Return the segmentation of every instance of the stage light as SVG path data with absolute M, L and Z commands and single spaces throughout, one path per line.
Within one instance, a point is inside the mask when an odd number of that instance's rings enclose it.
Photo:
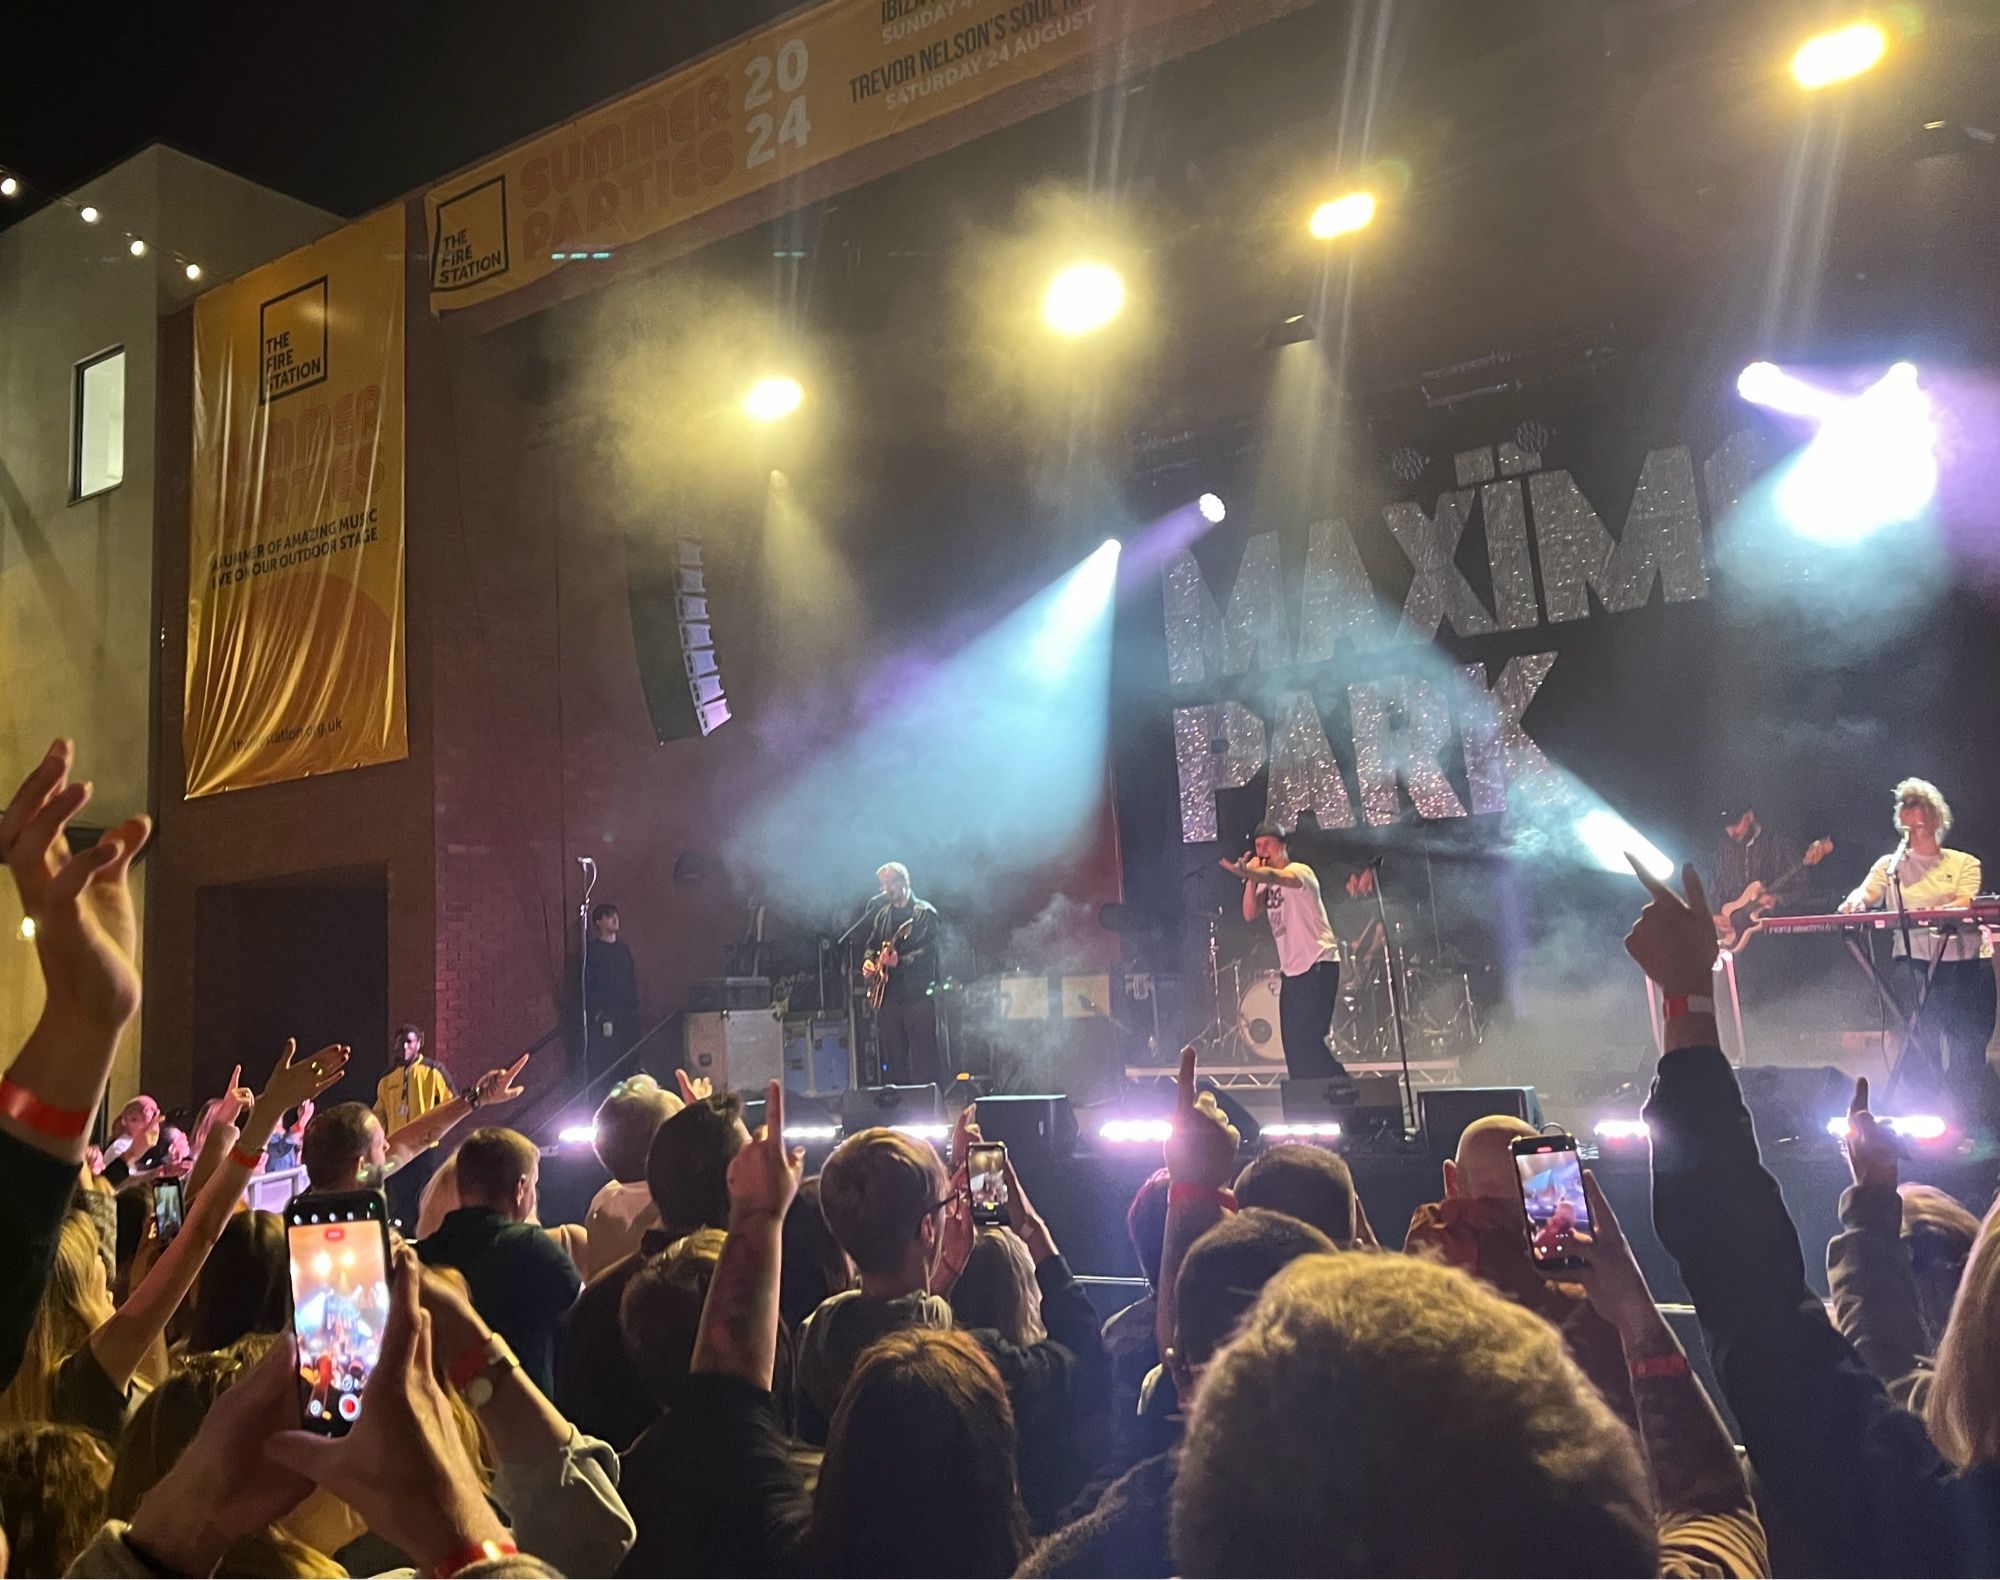
M 1792 73 L 1800 87 L 1815 90 L 1854 78 L 1878 64 L 1887 52 L 1888 40 L 1884 30 L 1873 23 L 1859 22 L 1810 38 L 1798 48 L 1791 62 Z
M 942 1124 L 932 1123 L 910 1123 L 891 1126 L 897 1132 L 916 1139 L 935 1143 L 948 1140 L 951 1133 L 951 1127 Z
M 1594 1125 L 1594 1134 L 1601 1141 L 1615 1143 L 1647 1140 L 1651 1133 L 1648 1125 L 1644 1120 L 1608 1119 Z
M 20 185 L 18 179 L 10 175 L 0 177 L 0 196 L 11 198 L 17 195 L 20 189 Z
M 559 1131 L 558 1138 L 559 1143 L 565 1146 L 593 1146 L 596 1138 L 596 1129 L 594 1124 L 567 1125 Z
M 1065 680 L 1089 645 L 1091 637 L 1101 634 L 1114 593 L 1120 546 L 1116 539 L 1108 539 L 1059 584 L 1028 644 L 1024 662 L 1031 677 L 1040 684 Z
M 33 917 L 24 916 L 19 923 L 18 936 L 25 941 L 33 941 L 37 934 L 37 925 Z
M 839 1127 L 832 1125 L 819 1125 L 808 1124 L 787 1126 L 784 1133 L 786 1141 L 809 1142 L 823 1141 L 835 1139 L 839 1134 Z
M 1283 1122 L 1264 1125 L 1261 1132 L 1264 1137 L 1281 1140 L 1324 1141 L 1338 1140 L 1344 1132 L 1338 1123 L 1328 1122 Z
M 1632 870 L 1626 854 L 1637 857 L 1646 871 L 1661 882 L 1671 882 L 1675 872 L 1674 864 L 1655 846 L 1620 816 L 1606 807 L 1588 811 L 1577 819 L 1574 830 L 1577 839 L 1591 859 L 1601 870 L 1628 874 Z
M 1071 337 L 1087 335 L 1108 326 L 1123 310 L 1126 294 L 1124 282 L 1118 271 L 1103 263 L 1083 262 L 1062 269 L 1051 279 L 1041 307 L 1046 325 L 1060 335 Z
M 1312 341 L 1316 335 L 1316 328 L 1306 314 L 1301 313 L 1287 316 L 1266 333 L 1264 340 L 1265 348 L 1276 350 L 1288 345 Z
M 757 380 L 745 395 L 743 405 L 746 414 L 756 421 L 766 423 L 780 420 L 798 410 L 803 401 L 804 390 L 796 380 L 783 376 L 767 376 Z
M 185 266 L 184 271 L 185 277 L 190 281 L 199 281 L 202 277 L 202 268 L 198 263 L 188 262 Z
M 1948 1130 L 1947 1122 L 1938 1115 L 1917 1114 L 1901 1116 L 1878 1116 L 1879 1124 L 1903 1139 L 1922 1142 L 1932 1142 L 1942 1139 Z M 1844 1139 L 1849 1134 L 1850 1126 L 1847 1116 L 1839 1115 L 1829 1120 L 1826 1125 L 1827 1133 L 1838 1139 Z
M 1832 412 L 1803 452 L 1785 468 L 1772 495 L 1778 516 L 1795 534 L 1822 543 L 1852 546 L 1888 526 L 1917 519 L 1935 496 L 1938 480 L 1935 425 L 1914 364 L 1899 361 L 1873 385 Z
M 97 224 L 101 216 L 98 209 L 90 205 L 86 205 L 79 209 L 79 216 L 85 224 Z
M 1159 1145 L 1172 1137 L 1173 1123 L 1165 1119 L 1115 1119 L 1104 1122 L 1099 1129 L 1100 1140 L 1113 1145 L 1140 1144 Z
M 1376 199 L 1368 191 L 1354 191 L 1320 204 L 1311 215 L 1307 226 L 1314 239 L 1330 240 L 1359 231 L 1372 222 L 1376 212 Z
M 148 249 L 144 240 L 136 237 L 131 239 L 128 250 L 133 257 L 144 257 Z
M 1792 415 L 1824 421 L 1846 403 L 1841 396 L 1816 386 L 1766 361 L 1749 364 L 1739 375 L 1736 386 L 1739 397 L 1751 403 Z
M 1204 493 L 1197 499 L 1197 507 L 1202 518 L 1211 524 L 1220 524 L 1226 518 L 1226 506 L 1221 497 L 1213 493 Z

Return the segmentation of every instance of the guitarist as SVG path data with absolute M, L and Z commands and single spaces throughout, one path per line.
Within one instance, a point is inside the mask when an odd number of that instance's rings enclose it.
M 884 1083 L 900 1085 L 933 1083 L 939 1079 L 938 1023 L 933 994 L 938 981 L 937 952 L 939 921 L 937 909 L 914 895 L 908 868 L 900 862 L 888 862 L 875 872 L 882 892 L 868 934 L 868 954 L 862 973 L 871 986 L 883 983 L 882 1001 L 875 1017 Z
M 1714 886 L 1708 891 L 1719 905 L 1735 900 L 1754 882 L 1769 890 L 1796 871 L 1802 855 L 1796 842 L 1764 828 L 1754 805 L 1748 805 L 1725 821 L 1713 868 Z

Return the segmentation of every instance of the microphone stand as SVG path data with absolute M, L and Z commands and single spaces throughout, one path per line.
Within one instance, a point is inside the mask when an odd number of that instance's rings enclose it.
M 1384 978 L 1389 996 L 1398 1057 L 1400 1062 L 1404 1136 L 1406 1141 L 1418 1137 L 1420 1130 L 1420 1117 L 1409 1063 L 1403 1002 L 1404 990 L 1400 980 L 1400 954 L 1388 922 L 1382 868 L 1379 863 L 1371 863 L 1375 873 L 1374 891 L 1382 933 L 1385 969 Z
M 869 902 L 858 917 L 840 936 L 832 946 L 840 955 L 840 979 L 849 1034 L 850 1072 L 850 1090 L 862 1090 L 861 1072 L 862 1056 L 857 998 L 853 985 L 850 946 L 856 935 L 878 915 L 882 896 L 876 901 Z
M 590 921 L 591 899 L 597 879 L 597 865 L 589 856 L 581 856 L 577 859 L 585 874 L 586 886 L 578 911 L 580 943 L 579 968 L 579 997 L 583 1038 L 581 1054 L 586 1087 L 591 1079 L 593 1027 L 588 996 L 588 948 L 590 940 Z

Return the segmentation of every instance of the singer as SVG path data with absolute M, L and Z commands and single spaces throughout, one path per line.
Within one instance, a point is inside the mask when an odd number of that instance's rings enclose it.
M 1221 860 L 1220 866 L 1243 881 L 1243 917 L 1252 922 L 1261 909 L 1274 933 L 1281 970 L 1280 1031 L 1289 1076 L 1296 1080 L 1345 1078 L 1347 1071 L 1330 1049 L 1331 1024 L 1337 1003 L 1340 970 L 1338 946 L 1313 868 L 1291 859 L 1288 838 L 1276 824 L 1266 822 L 1256 827 L 1252 854 L 1239 861 Z
M 1893 976 L 1904 1011 L 1914 1016 L 1912 1047 L 1923 1067 L 1909 1072 L 1934 1093 L 1948 1086 L 1959 1123 L 1967 1127 L 2000 1121 L 2000 1086 L 1986 1061 L 1986 1050 L 1996 1025 L 1996 996 L 1991 946 L 1982 928 L 1969 924 L 1912 928 L 1908 937 L 1892 929 Z M 1901 838 L 1895 851 L 1879 859 L 1841 905 L 1840 911 L 1944 909 L 1966 906 L 1982 889 L 1982 865 L 1978 858 L 1940 844 L 1952 826 L 1952 811 L 1935 784 L 1911 777 L 1896 785 L 1893 818 Z

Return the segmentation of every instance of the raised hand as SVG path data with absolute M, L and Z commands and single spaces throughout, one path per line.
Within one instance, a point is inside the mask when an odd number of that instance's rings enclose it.
M 1712 908 L 1692 863 L 1683 867 L 1684 900 L 1645 870 L 1636 858 L 1627 855 L 1633 869 L 1652 897 L 1624 941 L 1627 952 L 1666 994 L 1675 996 L 1706 995 L 1711 991 L 1713 970 L 1719 950 Z
M 48 1012 L 94 1028 L 122 1028 L 139 1007 L 140 981 L 135 962 L 137 921 L 126 878 L 131 861 L 148 837 L 151 822 L 143 816 L 128 819 L 104 834 L 90 850 L 72 854 L 63 831 L 91 797 L 89 782 L 70 783 L 74 743 L 59 738 L 18 788 L 0 820 L 0 854 L 11 871 L 26 916 L 36 923 L 35 944 L 45 983 Z
M 1572 1236 L 1575 1247 L 1585 1258 L 1582 1266 L 1548 1270 L 1544 1275 L 1552 1280 L 1580 1284 L 1597 1313 L 1622 1331 L 1657 1320 L 1657 1311 L 1649 1288 L 1610 1205 L 1591 1170 L 1584 1170 L 1581 1176 L 1593 1230 L 1588 1235 L 1579 1231 Z
M 1882 1185 L 1894 1190 L 1899 1182 L 1899 1165 L 1902 1149 L 1895 1137 L 1887 1131 L 1869 1110 L 1869 1080 L 1861 1076 L 1856 1081 L 1848 1118 L 1848 1129 L 1843 1146 L 1856 1185 Z
M 488 1071 L 473 1084 L 481 1106 L 512 1101 L 525 1095 L 525 1089 L 515 1084 L 532 1055 L 525 1053 L 510 1067 Z
M 279 1061 L 256 1103 L 272 1117 L 274 1127 L 284 1113 L 317 1096 L 340 1080 L 352 1051 L 344 1045 L 328 1045 L 303 1060 L 297 1058 L 296 1039 L 288 1039 Z
M 982 1142 L 983 1137 L 976 1122 L 976 1101 L 961 1109 L 954 1123 L 948 1153 L 948 1169 L 954 1173 L 967 1167 L 970 1146 Z
M 1220 1189 L 1233 1179 L 1240 1134 L 1220 1111 L 1211 1093 L 1196 1094 L 1197 1049 L 1191 1044 L 1183 1048 L 1178 1076 L 1174 1132 L 1163 1145 L 1164 1161 L 1175 1184 L 1191 1184 Z
M 933 1294 L 947 1295 L 967 1264 L 978 1229 L 971 1217 L 968 1171 L 963 1166 L 950 1175 L 943 1220 L 933 1261 L 929 1286 Z
M 707 1077 L 690 1077 L 685 1069 L 676 1069 L 675 1074 L 680 1096 L 686 1106 L 709 1099 L 713 1094 L 712 1081 Z
M 750 1141 L 729 1163 L 726 1176 L 732 1222 L 766 1216 L 782 1221 L 798 1191 L 803 1171 L 804 1148 L 788 1146 L 784 1138 L 784 1090 L 781 1082 L 772 1081 L 767 1084 L 765 1118 Z

